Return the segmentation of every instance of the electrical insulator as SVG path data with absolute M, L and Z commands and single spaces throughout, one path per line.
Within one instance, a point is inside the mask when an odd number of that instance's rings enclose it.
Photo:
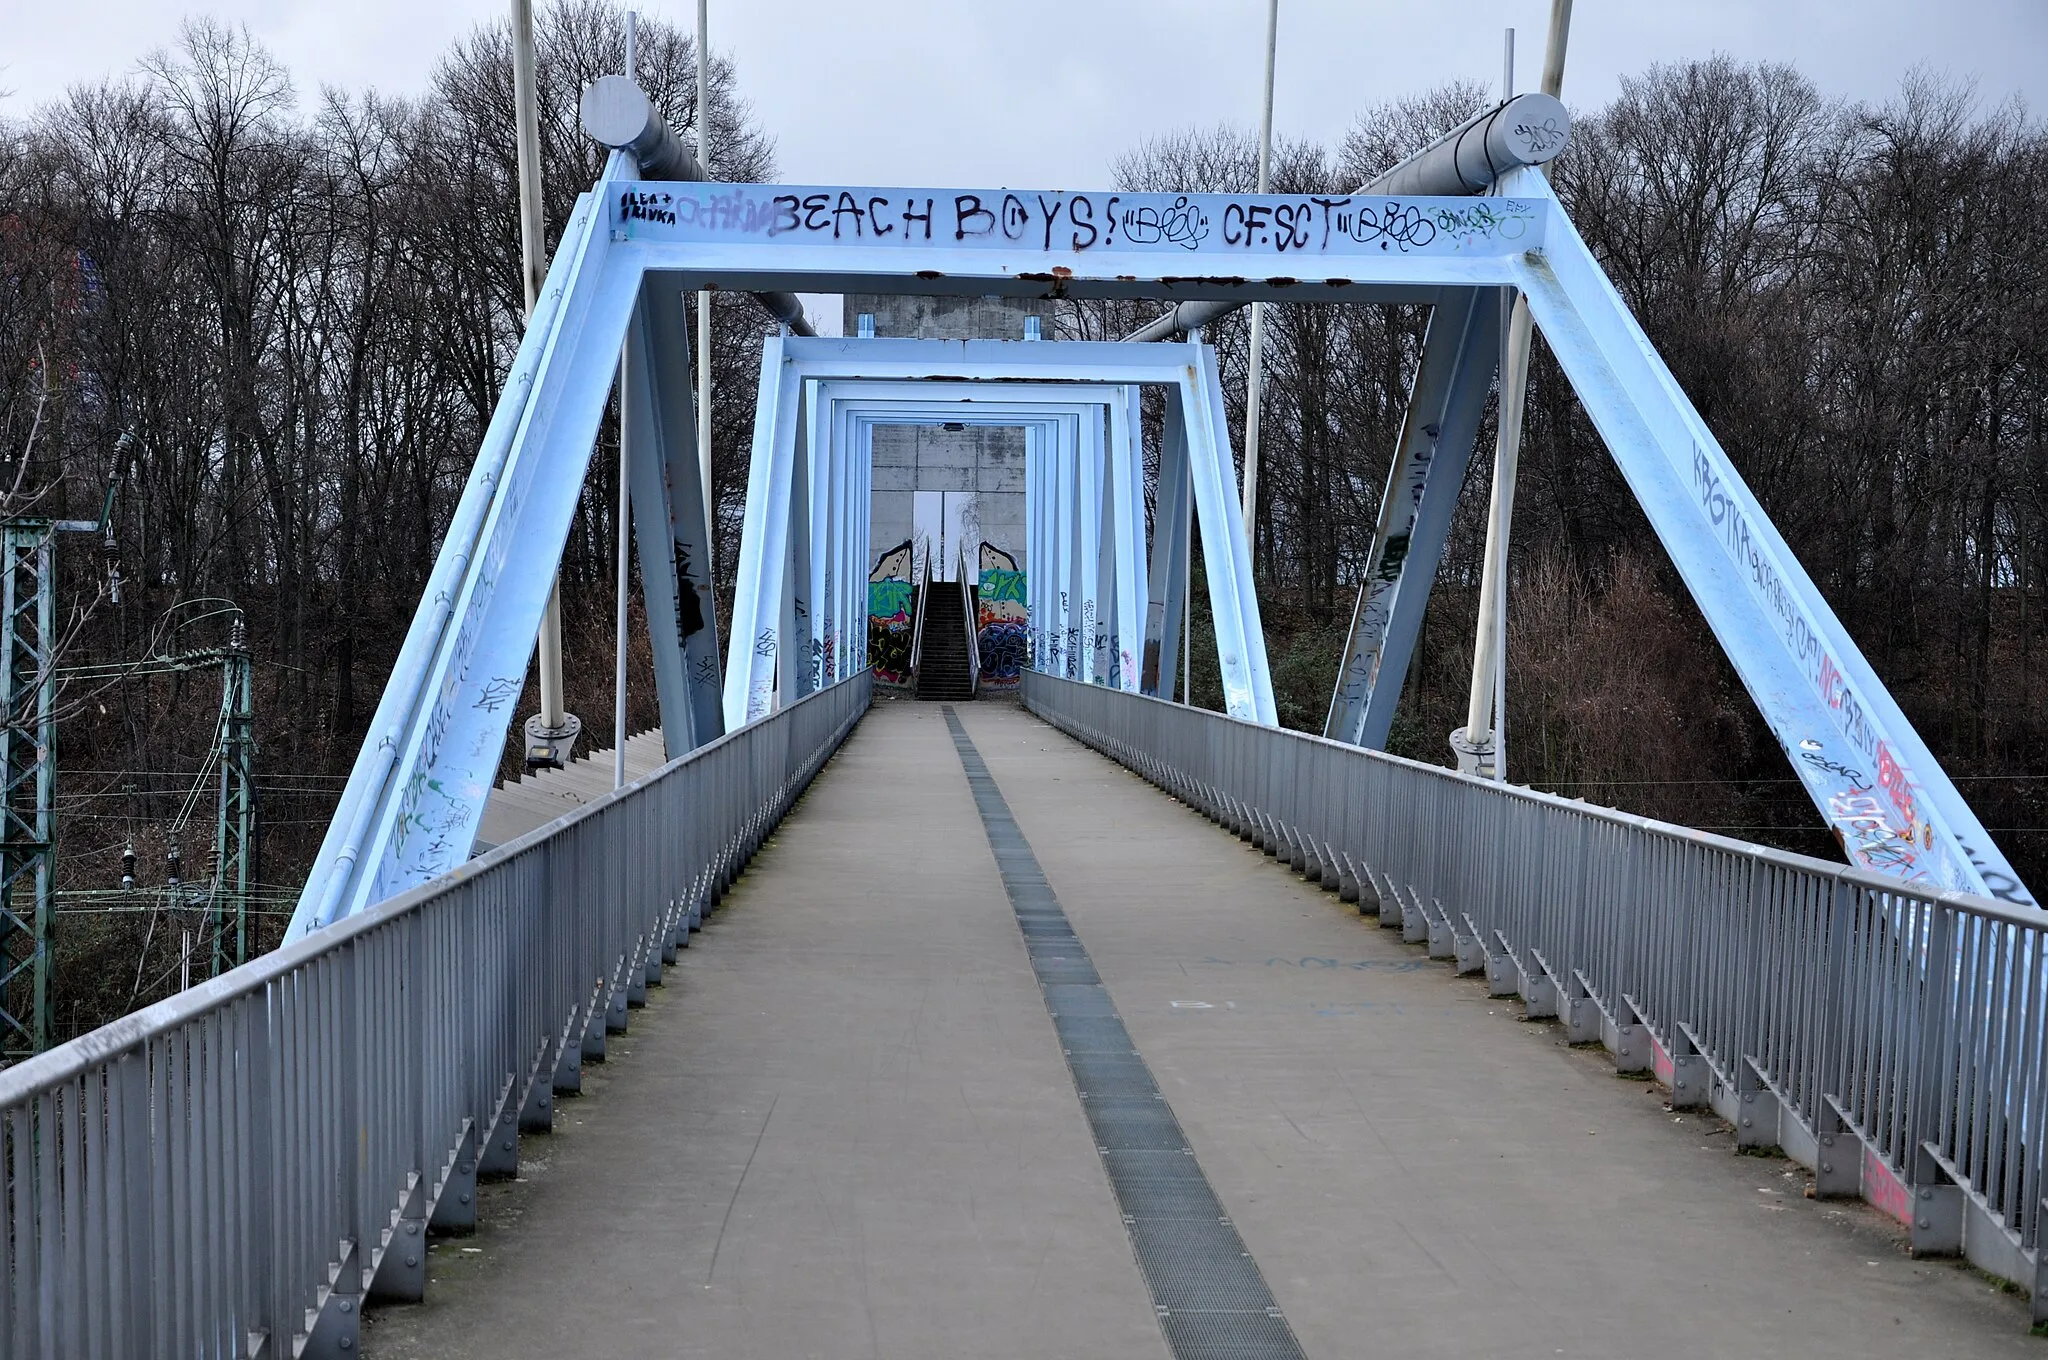
M 135 881 L 136 853 L 132 838 L 125 846 L 122 859 L 122 887 L 124 891 L 133 890 Z
M 167 885 L 173 889 L 181 885 L 181 858 L 179 845 L 175 839 L 170 842 L 167 854 Z

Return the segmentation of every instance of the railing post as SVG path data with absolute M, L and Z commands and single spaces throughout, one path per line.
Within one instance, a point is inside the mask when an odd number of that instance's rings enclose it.
M 1912 1110 L 1909 1139 L 1904 1149 L 1906 1179 L 1913 1199 L 1908 1224 L 1911 1250 L 1916 1255 L 1956 1255 L 1962 1250 L 1964 1196 L 1938 1157 L 1943 1096 L 1952 1088 L 1954 1068 L 1950 1055 L 1956 984 L 1956 924 L 1954 911 L 1940 902 L 1926 904 L 1929 928 L 1920 973 L 1919 1051 L 1912 1076 Z

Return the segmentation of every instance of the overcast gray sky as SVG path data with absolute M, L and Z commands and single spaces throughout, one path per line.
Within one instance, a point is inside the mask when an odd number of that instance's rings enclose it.
M 1087 188 L 1105 182 L 1109 159 L 1147 135 L 1194 123 L 1256 122 L 1264 0 L 711 0 L 712 49 L 734 55 L 761 120 L 778 142 L 783 177 L 790 181 Z M 2048 0 L 1577 0 L 1565 93 L 1574 105 L 1603 103 L 1628 72 L 1714 53 L 1794 62 L 1828 92 L 1883 99 L 1915 62 L 1976 79 L 1987 104 L 2018 92 L 2038 111 L 2048 106 Z M 172 41 L 181 15 L 203 11 L 244 24 L 291 68 L 303 96 L 325 82 L 401 93 L 419 90 L 448 42 L 474 24 L 507 12 L 501 0 L 0 0 L 0 86 L 17 92 L 0 109 L 18 115 L 72 83 L 130 69 L 149 48 Z M 1459 5 L 1394 0 L 1282 0 L 1275 124 L 1282 133 L 1335 139 L 1361 104 L 1460 76 L 1498 83 L 1502 28 L 1518 28 L 1520 89 L 1535 85 L 1549 0 L 1464 0 Z M 645 0 L 643 11 L 693 26 L 691 0 Z

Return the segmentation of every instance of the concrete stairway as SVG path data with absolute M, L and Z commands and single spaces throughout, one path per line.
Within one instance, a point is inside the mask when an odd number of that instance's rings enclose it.
M 614 779 L 613 749 L 609 748 L 574 757 L 564 768 L 530 772 L 514 782 L 501 784 L 490 792 L 473 852 L 480 853 L 518 837 L 612 791 Z M 625 745 L 627 783 L 633 782 L 666 763 L 663 735 L 658 727 L 629 737 Z
M 929 591 L 922 621 L 922 636 L 915 687 L 916 698 L 926 700 L 959 701 L 974 698 L 974 677 L 969 661 L 965 601 L 958 582 L 934 582 L 925 588 Z

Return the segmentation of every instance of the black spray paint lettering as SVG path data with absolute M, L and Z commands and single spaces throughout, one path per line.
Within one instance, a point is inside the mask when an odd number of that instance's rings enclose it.
M 1018 196 L 1012 193 L 1005 193 L 1001 207 L 1000 224 L 1004 238 L 1013 241 L 1022 240 L 1030 218 L 1029 210 Z
M 765 201 L 742 192 L 711 195 L 708 199 L 682 198 L 674 204 L 679 224 L 690 226 L 702 226 L 717 230 L 732 230 L 749 234 L 766 233 L 772 235 L 791 229 L 795 224 L 793 209 L 798 200 L 792 197 Z
M 963 194 L 955 197 L 955 221 L 954 240 L 959 240 L 990 235 L 996 228 L 996 217 L 993 212 L 983 207 L 979 195 Z
M 677 225 L 677 214 L 674 209 L 672 195 L 666 192 L 627 189 L 621 192 L 620 201 L 621 216 L 625 220 L 648 221 L 670 226 Z
M 1817 752 L 1801 751 L 1801 759 L 1821 772 L 1835 775 L 1849 782 L 1852 791 L 1859 794 L 1867 793 L 1871 786 L 1862 771 L 1848 767 Z
M 1561 145 L 1565 138 L 1565 131 L 1558 126 L 1554 118 L 1548 118 L 1540 123 L 1516 123 L 1513 130 L 1516 136 L 1523 138 L 1534 152 L 1540 155 L 1548 152 Z
M 1119 220 L 1127 240 L 1140 245 L 1171 243 L 1189 250 L 1196 250 L 1210 233 L 1210 222 L 1206 214 L 1185 195 L 1180 195 L 1162 209 L 1147 205 L 1126 209 Z

